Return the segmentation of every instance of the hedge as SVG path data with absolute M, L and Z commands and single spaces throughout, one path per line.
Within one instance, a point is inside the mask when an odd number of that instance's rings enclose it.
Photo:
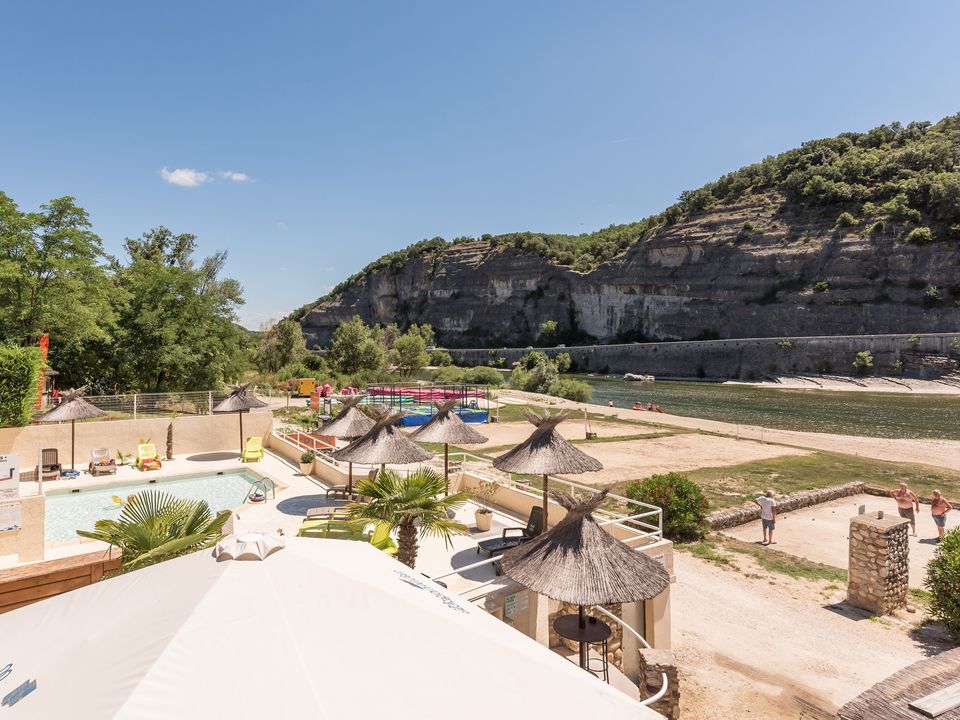
M 39 385 L 42 362 L 40 348 L 0 345 L 0 427 L 23 426 L 30 422 Z

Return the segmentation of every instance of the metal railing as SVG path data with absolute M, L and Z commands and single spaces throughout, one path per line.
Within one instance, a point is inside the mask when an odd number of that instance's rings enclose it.
M 592 606 L 592 609 L 597 611 L 616 622 L 624 629 L 629 632 L 647 649 L 652 649 L 650 645 L 642 635 L 635 629 L 620 618 L 607 610 L 601 606 Z M 650 697 L 640 701 L 641 705 L 648 706 L 660 700 L 666 693 L 668 689 L 668 677 L 665 672 L 661 672 L 661 687 L 655 694 Z
M 105 411 L 114 419 L 137 419 L 151 417 L 167 417 L 175 415 L 205 415 L 212 414 L 212 408 L 227 396 L 227 392 L 207 390 L 172 393 L 142 393 L 84 396 L 84 400 Z

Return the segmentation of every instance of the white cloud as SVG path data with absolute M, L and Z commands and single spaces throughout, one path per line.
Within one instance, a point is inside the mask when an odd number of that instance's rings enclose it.
M 190 168 L 176 168 L 171 170 L 164 166 L 160 172 L 161 178 L 167 183 L 183 187 L 196 187 L 202 184 L 212 181 L 212 179 L 208 173 Z
M 247 174 L 242 172 L 228 171 L 220 171 L 220 176 L 230 181 L 240 183 L 252 181 L 252 178 Z

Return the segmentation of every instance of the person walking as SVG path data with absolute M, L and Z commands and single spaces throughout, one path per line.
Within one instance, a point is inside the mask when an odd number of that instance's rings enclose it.
M 775 544 L 773 537 L 776 519 L 776 509 L 777 503 L 775 499 L 773 490 L 767 490 L 766 495 L 756 498 L 753 502 L 761 508 L 760 514 L 763 536 L 762 544 L 765 545 Z
M 937 528 L 938 534 L 937 542 L 939 543 L 943 538 L 945 533 L 946 516 L 949 511 L 953 509 L 952 504 L 944 498 L 939 490 L 932 491 L 931 512 L 933 520 Z
M 898 488 L 890 493 L 897 503 L 899 516 L 909 520 L 911 525 L 911 532 L 912 536 L 916 536 L 916 525 L 915 512 L 919 512 L 919 497 L 909 489 L 907 483 L 901 481 Z

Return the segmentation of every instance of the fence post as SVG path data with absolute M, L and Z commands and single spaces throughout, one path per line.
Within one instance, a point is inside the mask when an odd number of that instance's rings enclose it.
M 133 419 L 135 420 L 137 419 L 138 403 L 138 394 L 135 393 L 133 396 Z
M 212 415 L 213 414 L 212 403 L 212 390 L 208 392 L 208 414 Z

